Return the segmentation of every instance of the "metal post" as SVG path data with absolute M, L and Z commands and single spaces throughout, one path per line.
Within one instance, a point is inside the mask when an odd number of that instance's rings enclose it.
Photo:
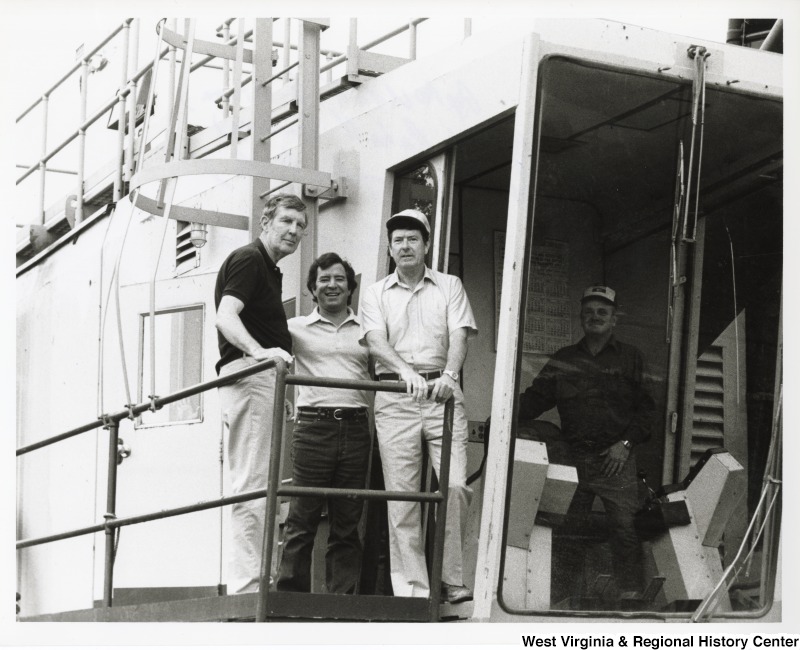
M 125 166 L 122 179 L 128 182 L 134 173 L 135 149 L 136 109 L 138 84 L 136 80 L 132 80 L 129 85 L 130 89 L 128 100 L 128 111 L 127 142 Z M 132 78 L 138 70 L 139 50 L 139 19 L 134 19 L 132 25 L 130 54 L 128 64 L 129 73 L 127 78 Z M 154 70 L 151 74 L 151 82 L 153 79 Z
M 107 495 L 105 519 L 107 523 L 116 517 L 117 450 L 118 446 L 118 421 L 114 421 L 108 425 L 109 436 L 108 461 Z M 111 607 L 113 598 L 113 574 L 115 558 L 115 527 L 105 526 L 105 556 L 104 579 L 104 607 Z
M 39 203 L 39 219 L 40 225 L 44 225 L 45 221 L 45 197 L 46 175 L 46 163 L 43 161 L 39 163 L 40 184 Z M 47 155 L 47 133 L 49 105 L 49 95 L 44 95 L 42 99 L 43 118 L 42 141 L 42 151 L 41 155 L 42 159 Z
M 168 96 L 170 98 L 175 98 L 176 78 L 176 50 L 175 46 L 169 45 L 169 69 Z M 169 29 L 173 32 L 177 32 L 177 18 L 171 18 Z M 142 147 L 144 147 L 144 143 L 142 143 Z
M 117 156 L 114 175 L 113 188 L 113 201 L 117 202 L 122 198 L 123 192 L 123 174 L 125 143 L 125 118 L 127 97 L 120 91 L 117 107 L 118 111 L 118 141 Z M 130 44 L 130 26 L 126 23 L 123 30 L 123 34 L 122 55 L 120 69 L 121 75 L 120 86 L 120 90 L 125 89 L 127 85 L 128 75 L 128 56 Z
M 269 163 L 271 155 L 271 142 L 268 136 L 271 132 L 272 100 L 272 83 L 262 83 L 272 77 L 273 18 L 257 18 L 253 34 L 253 98 L 252 102 L 253 110 L 250 141 L 251 145 L 250 155 L 252 160 Z M 250 239 L 255 240 L 261 233 L 261 217 L 264 206 L 262 195 L 270 190 L 270 179 L 253 177 L 251 181 L 250 222 Z
M 319 94 L 319 52 L 320 26 L 310 21 L 301 20 L 298 53 L 300 62 L 298 80 L 300 168 L 316 170 L 318 166 Z M 309 268 L 317 255 L 317 232 L 318 200 L 305 194 L 304 198 L 306 203 L 307 229 L 300 247 L 300 268 Z M 313 309 L 313 303 L 305 288 L 301 277 L 297 292 L 298 313 L 305 314 Z
M 409 60 L 416 60 L 417 38 L 417 28 L 415 22 L 410 22 L 408 30 L 409 34 Z
M 677 373 L 678 380 L 676 388 L 679 392 L 676 410 L 681 415 L 675 419 L 678 421 L 677 440 L 673 437 L 673 441 L 677 443 L 677 449 L 673 449 L 675 470 L 674 479 L 665 483 L 679 480 L 688 473 L 691 466 L 691 442 L 694 425 L 694 410 L 692 406 L 695 398 L 699 352 L 698 347 L 698 338 L 687 334 L 699 330 L 701 314 L 701 302 L 703 290 L 703 263 L 705 252 L 705 218 L 701 218 L 695 226 L 695 235 L 697 239 L 696 243 L 681 242 L 681 249 L 686 249 L 680 255 L 685 268 L 681 272 L 688 280 L 680 286 L 681 292 L 680 321 L 676 320 L 673 326 L 684 330 L 677 334 L 677 344 L 681 347 L 677 352 L 681 364 Z M 670 347 L 670 361 L 672 361 L 672 348 Z
M 125 167 L 123 171 L 123 180 L 129 182 L 135 171 L 135 159 L 136 155 L 135 150 L 136 114 L 137 95 L 138 85 L 136 81 L 131 81 L 129 86 L 130 90 L 128 100 L 127 147 L 124 159 Z
M 223 59 L 222 82 L 222 101 L 223 119 L 226 119 L 229 115 L 229 97 L 226 92 L 230 86 L 230 61 L 226 58 Z M 223 40 L 227 45 L 230 40 L 230 24 L 226 21 L 223 25 Z
M 445 404 L 444 415 L 444 429 L 439 470 L 438 474 L 439 490 L 442 496 L 442 501 L 438 504 L 436 515 L 434 552 L 431 571 L 430 590 L 430 619 L 433 623 L 439 620 L 439 611 L 441 592 L 441 581 L 448 500 L 454 412 L 454 399 L 451 395 Z
M 465 18 L 464 21 L 464 37 L 467 38 L 471 36 L 472 34 L 472 19 L 470 18 Z
M 80 113 L 80 121 L 81 127 L 78 133 L 79 154 L 78 165 L 78 184 L 76 193 L 77 197 L 77 203 L 75 213 L 75 225 L 80 224 L 83 220 L 84 185 L 85 169 L 85 146 L 86 134 L 84 125 L 87 117 L 87 103 L 88 81 L 89 76 L 88 69 L 88 62 L 85 58 L 81 63 Z
M 131 24 L 131 48 L 128 61 L 129 65 L 129 78 L 134 76 L 137 73 L 139 65 L 139 53 L 140 31 L 140 19 L 134 18 Z
M 231 159 L 237 159 L 238 155 L 238 147 L 241 104 L 242 82 L 242 71 L 244 51 L 244 18 L 237 18 L 237 41 L 235 47 L 235 51 L 233 89 L 233 109 L 231 117 L 231 123 L 230 144 L 229 151 Z
M 291 18 L 287 17 L 284 20 L 284 32 L 283 55 L 283 69 L 288 68 L 290 64 L 291 52 Z M 287 85 L 291 80 L 291 73 L 287 72 L 284 77 L 283 81 L 283 85 Z
M 359 48 L 357 40 L 358 34 L 358 23 L 357 18 L 351 18 L 349 22 L 348 43 L 346 62 L 346 73 L 348 77 L 357 77 L 359 69 L 358 61 L 359 57 Z
M 285 362 L 281 359 L 277 359 L 275 385 L 272 434 L 267 493 L 265 507 L 265 525 L 262 552 L 258 599 L 257 603 L 256 622 L 262 622 L 266 620 L 275 526 L 275 518 L 277 502 L 277 493 L 280 480 L 280 470 L 282 447 L 284 404 L 285 399 L 287 367 Z

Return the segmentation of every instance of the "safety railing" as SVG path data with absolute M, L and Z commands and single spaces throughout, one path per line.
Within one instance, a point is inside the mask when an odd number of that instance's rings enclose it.
M 125 184 L 133 174 L 135 128 L 137 123 L 136 100 L 138 84 L 154 67 L 153 60 L 129 73 L 129 68 L 138 66 L 139 40 L 138 28 L 139 19 L 127 18 L 96 45 L 85 52 L 75 64 L 15 118 L 18 124 L 41 106 L 40 151 L 38 159 L 31 164 L 16 164 L 25 171 L 15 180 L 17 186 L 38 171 L 39 177 L 37 215 L 36 224 L 43 225 L 46 220 L 46 189 L 48 173 L 76 175 L 74 223 L 80 223 L 84 217 L 85 182 L 87 178 L 86 149 L 87 131 L 111 111 L 118 110 L 118 141 L 113 172 L 113 202 L 120 200 L 125 193 Z M 320 71 L 330 83 L 332 69 L 343 63 L 350 65 L 359 50 L 366 51 L 403 33 L 408 32 L 408 59 L 416 59 L 417 43 L 417 26 L 428 19 L 416 18 L 361 46 L 356 44 L 357 19 L 350 19 L 347 50 L 345 54 L 333 49 L 320 48 L 321 64 Z M 121 35 L 123 42 L 120 48 L 120 83 L 114 95 L 92 114 L 88 114 L 87 108 L 92 62 L 110 42 Z M 48 142 L 50 100 L 54 92 L 73 79 L 76 72 L 80 78 L 78 125 L 55 145 Z M 222 71 L 222 94 L 213 101 L 223 110 L 223 119 L 235 108 L 230 105 L 236 89 L 231 86 L 231 65 L 223 58 L 220 65 L 215 63 L 215 55 L 206 55 L 192 65 L 191 72 L 201 68 L 216 68 Z M 273 46 L 282 50 L 280 69 L 272 79 L 282 78 L 284 83 L 289 83 L 291 71 L 298 67 L 298 61 L 291 62 L 291 52 L 298 47 L 291 43 L 291 19 L 283 17 L 284 41 L 274 40 Z M 49 162 L 77 139 L 78 145 L 77 161 L 74 170 L 48 166 Z M 229 18 L 217 27 L 217 32 L 227 46 L 238 44 L 238 35 L 231 35 L 231 24 L 237 19 Z M 176 63 L 174 47 L 166 47 L 157 54 L 157 62 L 169 55 L 173 69 Z M 464 37 L 471 35 L 471 19 L 464 19 Z M 240 88 L 252 81 L 252 75 L 243 75 Z M 253 30 L 243 32 L 243 41 L 252 38 Z
M 272 435 L 268 487 L 183 506 L 127 517 L 118 517 L 116 511 L 117 483 L 117 461 L 120 421 L 133 418 L 148 410 L 158 410 L 164 406 L 275 367 L 276 383 L 274 402 L 273 431 L 283 432 L 286 385 L 300 385 L 402 393 L 406 392 L 405 382 L 354 380 L 314 377 L 289 374 L 284 360 L 277 358 L 259 362 L 242 370 L 205 382 L 102 416 L 81 426 L 17 449 L 15 455 L 20 456 L 101 427 L 109 430 L 108 449 L 108 470 L 104 522 L 40 537 L 18 540 L 15 548 L 22 549 L 99 532 L 105 532 L 103 606 L 112 608 L 115 553 L 115 532 L 123 527 L 230 505 L 265 498 L 266 518 L 256 621 L 264 621 L 268 616 L 270 569 L 275 533 L 275 518 L 278 497 L 306 496 L 337 497 L 347 496 L 369 500 L 426 502 L 438 505 L 431 571 L 432 576 L 428 607 L 429 620 L 438 621 L 441 584 L 439 578 L 442 569 L 453 422 L 453 398 L 446 401 L 444 413 L 444 431 L 439 477 L 439 490 L 432 492 L 391 491 L 368 489 L 316 488 L 289 485 L 279 486 L 283 435 Z

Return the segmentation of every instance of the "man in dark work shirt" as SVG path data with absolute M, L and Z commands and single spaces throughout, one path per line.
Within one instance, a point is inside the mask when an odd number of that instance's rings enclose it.
M 290 194 L 277 194 L 268 200 L 260 220 L 263 229 L 258 239 L 233 251 L 223 263 L 218 273 L 215 291 L 216 317 L 220 357 L 216 370 L 221 377 L 263 360 L 278 357 L 291 364 L 292 343 L 282 302 L 282 275 L 276 263 L 296 251 L 307 225 L 306 206 L 298 197 Z M 270 369 L 218 388 L 223 419 L 229 430 L 228 453 L 231 482 L 234 494 L 266 488 L 270 456 L 275 380 L 275 370 Z M 229 594 L 258 591 L 265 517 L 263 500 L 255 500 L 232 505 L 232 524 L 233 544 L 228 582 Z
M 639 598 L 642 587 L 642 568 L 641 547 L 633 524 L 635 512 L 640 508 L 636 463 L 632 449 L 650 438 L 655 422 L 655 405 L 647 386 L 643 356 L 637 348 L 616 340 L 613 331 L 616 324 L 616 294 L 610 287 L 594 285 L 586 289 L 582 298 L 580 317 L 584 336 L 578 343 L 558 350 L 520 398 L 519 419 L 533 419 L 555 406 L 560 416 L 562 437 L 568 444 L 578 472 L 578 486 L 568 514 L 581 516 L 590 511 L 596 495 L 601 499 L 611 526 L 611 548 L 616 581 L 622 599 Z M 580 564 L 567 552 L 567 570 L 579 570 Z

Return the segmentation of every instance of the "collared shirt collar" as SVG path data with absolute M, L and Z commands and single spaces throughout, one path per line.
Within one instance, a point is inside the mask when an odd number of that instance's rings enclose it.
M 612 333 L 609 339 L 603 347 L 598 353 L 598 354 L 604 350 L 608 347 L 612 348 L 618 354 L 620 350 L 619 345 L 613 333 Z M 585 336 L 578 342 L 578 347 L 587 353 L 592 354 L 591 353 L 586 342 Z
M 319 308 L 315 307 L 311 313 L 307 317 L 306 324 L 310 325 L 316 322 L 327 322 L 332 324 L 330 320 L 326 318 L 319 312 Z M 358 325 L 360 325 L 358 318 L 351 308 L 347 307 L 348 316 L 342 323 L 342 325 L 350 321 L 352 321 Z
M 272 269 L 280 273 L 280 270 L 276 263 L 274 262 L 267 251 L 265 246 L 263 242 L 260 237 L 255 240 L 257 247 L 264 257 L 267 264 L 268 268 Z
M 396 270 L 387 276 L 384 286 L 384 290 L 388 289 L 395 285 L 406 287 L 408 285 L 402 284 Z M 423 277 L 423 283 L 426 279 L 429 280 L 435 285 L 437 284 L 435 276 L 431 270 L 426 265 Z

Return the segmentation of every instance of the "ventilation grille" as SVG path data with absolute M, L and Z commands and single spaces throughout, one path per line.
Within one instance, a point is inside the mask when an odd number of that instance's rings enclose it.
M 707 449 L 717 447 L 724 446 L 724 389 L 723 366 L 723 349 L 719 346 L 713 346 L 700 356 L 697 363 L 692 435 L 690 461 L 693 466 Z
M 199 256 L 199 251 L 192 243 L 190 238 L 191 234 L 191 223 L 177 220 L 175 268 L 176 274 L 181 274 L 186 272 L 199 266 L 200 261 Z

